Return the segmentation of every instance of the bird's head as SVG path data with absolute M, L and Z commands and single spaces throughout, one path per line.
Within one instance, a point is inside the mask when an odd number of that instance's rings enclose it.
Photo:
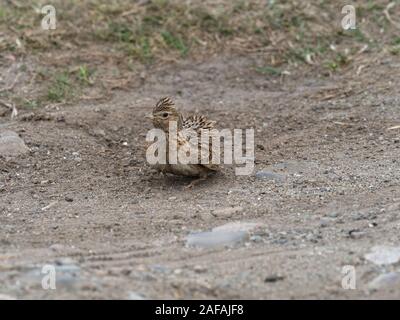
M 152 120 L 154 127 L 162 130 L 165 132 L 169 132 L 169 125 L 171 121 L 176 121 L 178 130 L 182 128 L 182 116 L 176 109 L 171 99 L 167 97 L 160 99 L 153 110 L 151 114 L 147 115 L 146 117 Z

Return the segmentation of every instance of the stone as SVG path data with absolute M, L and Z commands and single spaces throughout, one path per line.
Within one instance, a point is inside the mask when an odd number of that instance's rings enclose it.
M 150 265 L 149 267 L 151 271 L 159 273 L 163 273 L 166 274 L 170 272 L 170 269 L 167 267 L 163 265 L 155 264 L 154 265 Z
M 400 247 L 396 247 L 383 245 L 378 245 L 380 246 L 374 246 L 371 250 L 371 252 L 365 255 L 365 259 L 377 265 L 388 265 L 396 263 L 400 261 Z
M 230 207 L 217 209 L 213 211 L 212 210 L 212 215 L 215 216 L 226 217 L 230 217 L 235 214 L 243 211 L 243 208 L 239 206 L 235 207 Z
M 244 231 L 248 232 L 256 228 L 261 226 L 259 223 L 251 222 L 235 221 L 213 228 L 212 231 Z
M 338 217 L 339 215 L 339 213 L 337 212 L 331 212 L 327 214 L 327 218 L 328 217 L 333 219 Z
M 69 257 L 62 257 L 55 260 L 55 265 L 58 266 L 72 266 L 74 268 L 78 268 L 80 267 L 76 266 L 76 261 L 73 259 Z
M 248 237 L 248 233 L 244 231 L 226 231 L 222 230 L 220 231 L 215 231 L 194 233 L 189 235 L 186 240 L 186 244 L 188 247 L 207 248 L 213 248 L 229 246 L 233 246 L 240 243 L 244 242 Z
M 368 288 L 372 290 L 377 290 L 385 288 L 398 287 L 400 286 L 400 273 L 398 272 L 391 272 L 383 274 L 382 274 L 376 277 L 368 284 Z
M 80 283 L 80 267 L 74 264 L 70 264 L 67 260 L 68 264 L 64 264 L 59 260 L 53 265 L 55 269 L 56 277 L 56 289 L 67 290 L 75 290 L 77 285 Z M 19 285 L 22 287 L 37 288 L 41 288 L 43 278 L 46 273 L 43 273 L 42 266 L 40 266 L 31 269 L 27 272 L 22 275 L 19 279 Z
M 5 131 L 0 133 L 0 155 L 2 156 L 9 157 L 13 157 L 27 153 L 29 150 L 24 141 L 20 138 L 16 132 L 10 131 Z
M 286 179 L 285 178 L 283 175 L 275 173 L 271 171 L 258 171 L 255 175 L 257 179 L 268 180 L 278 182 L 282 182 Z
M 176 269 L 173 271 L 175 275 L 181 275 L 183 272 L 183 270 L 179 268 L 177 269 Z
M 264 282 L 269 283 L 273 283 L 284 280 L 284 276 L 279 276 L 281 275 L 272 274 L 274 275 L 267 276 L 264 280 Z
M 100 128 L 96 128 L 93 130 L 93 134 L 97 136 L 102 136 L 102 137 L 106 136 L 106 134 L 104 130 Z
M 131 290 L 128 294 L 128 300 L 145 300 L 145 298 L 142 294 L 132 291 Z
M 348 232 L 348 236 L 353 239 L 359 239 L 363 237 L 364 235 L 365 237 L 366 232 L 363 231 L 358 229 L 353 229 Z
M 325 218 L 321 218 L 319 223 L 319 227 L 322 228 L 328 227 L 332 220 Z
M 6 294 L 1 294 L 0 292 L 0 300 L 17 300 L 17 298 Z
M 259 243 L 263 241 L 263 238 L 259 235 L 254 235 L 250 237 L 250 241 L 254 242 Z
M 57 252 L 61 252 L 61 251 L 65 250 L 65 246 L 61 244 L 55 243 L 56 244 L 52 244 L 49 248 L 53 251 Z
M 207 272 L 207 268 L 203 266 L 199 265 L 195 265 L 193 268 L 193 270 L 197 273 L 203 273 Z

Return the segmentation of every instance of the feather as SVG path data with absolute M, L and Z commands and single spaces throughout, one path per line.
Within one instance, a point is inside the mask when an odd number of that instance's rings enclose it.
M 194 115 L 185 119 L 183 123 L 183 128 L 186 129 L 190 129 L 198 131 L 200 129 L 213 129 L 215 124 L 215 121 L 211 121 L 209 120 L 205 117 L 201 115 Z
M 172 106 L 174 106 L 174 104 L 172 100 L 168 97 L 163 97 L 165 98 L 161 98 L 157 103 L 153 111 L 154 112 L 156 112 L 169 109 Z

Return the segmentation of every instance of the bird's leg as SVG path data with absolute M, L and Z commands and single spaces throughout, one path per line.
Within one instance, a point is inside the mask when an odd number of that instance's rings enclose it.
M 206 180 L 207 176 L 206 173 L 205 175 L 201 175 L 199 178 L 192 180 L 189 184 L 184 187 L 184 190 L 190 189 L 194 187 L 197 184 L 202 181 Z
M 149 171 L 149 175 L 154 176 L 152 177 L 156 177 L 162 174 L 162 170 L 161 170 L 157 168 L 151 168 Z

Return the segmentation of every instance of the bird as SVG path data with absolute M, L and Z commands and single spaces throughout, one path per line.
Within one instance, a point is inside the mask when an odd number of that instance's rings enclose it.
M 156 104 L 151 113 L 145 117 L 151 119 L 154 128 L 160 129 L 166 134 L 167 152 L 165 164 L 157 164 L 153 166 L 158 172 L 168 173 L 180 176 L 186 176 L 196 178 L 185 188 L 191 188 L 200 181 L 204 180 L 211 174 L 221 170 L 220 166 L 211 162 L 213 157 L 212 138 L 213 130 L 216 122 L 209 120 L 203 115 L 192 115 L 186 118 L 176 109 L 175 104 L 170 97 L 162 97 Z M 170 125 L 171 121 L 175 121 L 177 130 L 177 150 L 187 152 L 193 151 L 197 148 L 199 159 L 198 163 L 181 163 L 178 158 L 177 164 L 169 163 L 169 150 L 168 146 Z M 208 129 L 210 135 L 208 148 L 201 144 L 200 136 L 203 129 Z M 199 160 L 203 149 L 206 155 L 208 151 L 208 162 L 204 163 Z M 193 133 L 196 134 L 198 139 L 192 139 Z

